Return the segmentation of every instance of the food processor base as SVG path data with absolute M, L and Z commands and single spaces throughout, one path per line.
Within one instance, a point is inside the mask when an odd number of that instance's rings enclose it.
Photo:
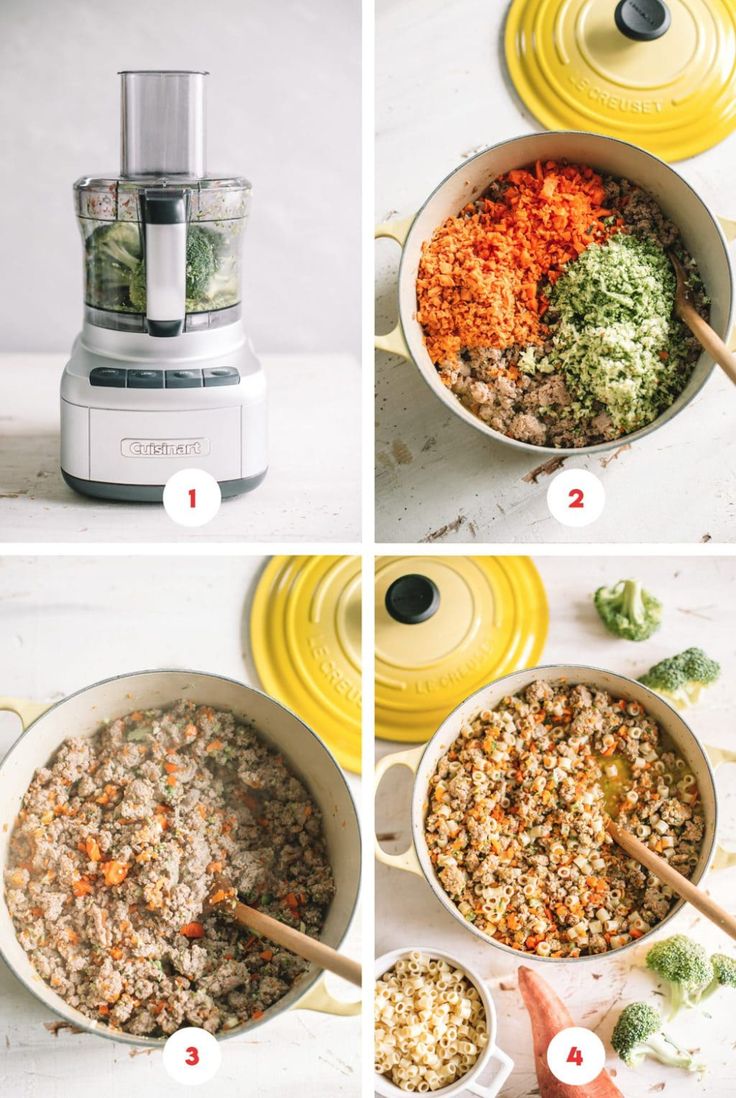
M 66 483 L 79 494 L 89 497 L 121 502 L 139 502 L 162 503 L 164 485 L 142 485 L 118 484 L 84 480 L 69 474 L 62 468 L 61 473 Z M 261 484 L 267 474 L 267 469 L 251 477 L 219 482 L 222 499 L 232 498 L 253 490 Z

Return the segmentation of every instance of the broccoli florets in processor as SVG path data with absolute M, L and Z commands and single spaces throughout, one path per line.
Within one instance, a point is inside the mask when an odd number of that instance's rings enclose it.
M 661 694 L 679 708 L 696 703 L 703 688 L 717 680 L 720 674 L 720 665 L 699 648 L 690 648 L 678 654 L 667 658 L 654 665 L 639 681 L 653 690 Z
M 701 945 L 684 935 L 679 934 L 654 944 L 646 956 L 646 966 L 664 982 L 668 994 L 670 1007 L 670 1017 L 674 1017 L 681 1009 L 695 1005 L 711 982 L 714 976 L 713 967 L 706 951 Z
M 98 307 L 132 311 L 144 313 L 146 309 L 146 269 L 141 246 L 140 228 L 137 222 L 113 222 L 97 227 L 87 240 L 87 274 L 90 303 Z M 219 261 L 216 237 L 211 231 L 197 225 L 188 227 L 186 251 L 186 307 L 190 312 L 207 306 L 203 299 L 211 280 L 218 270 Z
M 689 1071 L 704 1071 L 704 1065 L 696 1061 L 692 1054 L 678 1046 L 663 1029 L 659 1012 L 654 1006 L 641 1002 L 634 1002 L 623 1009 L 612 1032 L 611 1042 L 613 1049 L 628 1066 L 635 1067 L 648 1056 L 668 1065 L 682 1068 Z
M 610 587 L 601 587 L 594 593 L 594 603 L 602 622 L 610 632 L 622 638 L 634 641 L 642 641 L 648 638 L 661 626 L 662 605 L 659 600 L 644 589 L 638 580 L 628 579 L 622 580 Z

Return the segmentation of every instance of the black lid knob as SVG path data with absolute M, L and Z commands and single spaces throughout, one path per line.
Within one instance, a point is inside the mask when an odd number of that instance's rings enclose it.
M 396 579 L 387 590 L 385 598 L 385 605 L 388 612 L 393 619 L 403 624 L 418 624 L 431 618 L 439 608 L 440 596 L 437 586 L 430 578 L 419 574 L 407 574 Z
M 649 41 L 657 39 L 666 33 L 670 26 L 671 20 L 671 15 L 668 7 L 664 0 L 620 0 L 615 10 L 615 19 L 616 25 L 620 32 L 629 38 L 638 41 Z

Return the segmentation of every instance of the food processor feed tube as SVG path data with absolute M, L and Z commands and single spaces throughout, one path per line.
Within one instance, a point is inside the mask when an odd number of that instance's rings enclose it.
M 63 376 L 61 390 L 61 470 L 68 484 L 85 495 L 132 501 L 161 501 L 165 482 L 181 468 L 202 468 L 218 480 L 224 497 L 256 488 L 266 474 L 266 380 L 243 326 L 241 311 L 240 253 L 251 188 L 246 179 L 207 174 L 205 166 L 205 72 L 122 72 L 121 175 L 81 179 L 74 185 L 75 203 L 84 245 L 84 323 Z

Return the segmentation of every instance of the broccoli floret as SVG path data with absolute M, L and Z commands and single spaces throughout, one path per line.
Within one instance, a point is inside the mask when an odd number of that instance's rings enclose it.
M 132 276 L 129 287 L 129 296 L 132 307 L 138 312 L 145 313 L 146 309 L 146 280 L 145 261 L 141 260 L 138 264 Z
M 86 238 L 87 276 L 87 291 L 90 304 L 97 307 L 125 309 L 130 307 L 129 288 L 131 280 L 141 263 L 141 241 L 138 223 L 120 221 L 101 224 Z
M 691 1071 L 703 1071 L 705 1066 L 696 1061 L 692 1055 L 680 1047 L 663 1031 L 659 1011 L 651 1005 L 641 1002 L 634 1002 L 623 1009 L 612 1032 L 611 1042 L 613 1049 L 628 1066 L 637 1067 L 645 1057 L 650 1056 L 665 1064 L 682 1068 Z
M 720 674 L 720 665 L 714 660 L 708 657 L 701 648 L 690 648 L 678 654 L 663 660 L 652 667 L 639 681 L 662 695 L 680 709 L 697 701 L 703 688 L 717 680 Z
M 693 1006 L 698 1000 L 703 991 L 711 982 L 714 972 L 706 951 L 701 945 L 681 933 L 655 944 L 649 951 L 646 957 L 646 965 L 665 983 L 669 997 L 671 1018 L 683 1008 Z
M 661 626 L 662 605 L 659 600 L 644 589 L 638 580 L 627 579 L 620 581 L 611 587 L 602 587 L 596 590 L 594 597 L 595 606 L 602 621 L 608 630 L 619 637 L 634 641 L 642 641 L 648 638 Z
M 190 226 L 187 235 L 186 262 L 186 298 L 195 301 L 203 296 L 218 266 L 218 259 L 216 243 L 212 233 L 199 226 Z
M 704 988 L 698 997 L 697 1002 L 703 1002 L 722 987 L 729 987 L 736 988 L 736 959 L 727 955 L 717 953 L 712 955 L 710 960 L 713 972 L 713 977 L 709 984 Z

